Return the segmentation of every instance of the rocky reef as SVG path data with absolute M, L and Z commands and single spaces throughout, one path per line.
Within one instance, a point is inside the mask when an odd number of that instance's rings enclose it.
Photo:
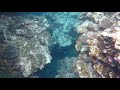
M 9 15 L 0 15 L 0 77 L 15 78 L 22 78 L 26 77 L 31 78 L 37 78 L 41 77 L 56 78 L 120 78 L 120 12 L 48 12 L 41 16 L 39 15 L 13 15 L 15 16 Z
M 9 75 L 10 73 L 9 77 L 29 77 L 29 75 L 35 72 L 39 67 L 39 69 L 43 69 L 45 64 L 46 64 L 50 63 L 52 58 L 50 55 L 49 47 L 52 43 L 51 36 L 47 29 L 50 26 L 44 16 L 34 16 L 30 15 L 22 16 L 9 16 L 1 15 L 0 18 L 0 74 L 4 76 L 4 72 L 6 75 L 6 71 Z
M 85 20 L 82 25 L 78 25 L 78 26 L 76 29 L 76 31 L 80 34 L 81 34 L 76 42 L 76 49 L 79 53 L 79 55 L 75 64 L 74 69 L 75 67 L 75 72 L 79 74 L 79 77 L 84 78 L 120 78 L 120 13 L 118 12 L 86 12 L 87 18 L 89 18 L 89 20 Z
M 80 22 L 79 20 L 80 16 L 81 18 L 83 14 L 82 12 L 54 12 L 50 13 L 51 12 L 47 13 L 46 17 L 51 20 L 51 28 L 52 36 L 54 44 L 58 44 L 62 47 L 65 47 L 71 45 L 74 39 L 75 41 L 76 37 L 77 36 L 72 36 L 74 35 L 76 34 L 73 34 L 77 32 L 74 32 L 74 28 L 75 28 L 77 24 L 80 24 L 82 20 Z

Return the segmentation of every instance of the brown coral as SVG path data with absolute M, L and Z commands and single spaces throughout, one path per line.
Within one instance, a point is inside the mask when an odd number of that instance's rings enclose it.
M 98 75 L 99 77 L 99 75 L 103 78 L 116 78 L 120 77 L 120 47 L 120 28 L 120 22 L 118 21 L 119 17 L 119 13 L 113 13 L 112 15 L 107 14 L 107 15 L 103 13 L 87 13 L 87 16 L 94 19 L 93 26 L 94 24 L 98 24 L 97 26 L 98 30 L 93 30 L 91 31 L 89 27 L 90 27 L 90 24 L 85 24 L 87 25 L 82 24 L 82 28 L 88 29 L 84 31 L 80 37 L 86 35 L 87 40 L 84 41 L 80 40 L 80 38 L 77 40 L 76 47 L 77 50 L 80 51 L 84 45 L 83 43 L 87 41 L 88 46 L 88 53 L 86 52 L 85 51 L 82 55 L 81 52 L 79 56 L 78 57 L 78 63 L 76 65 L 76 69 L 80 76 L 81 74 L 82 78 L 84 74 L 86 78 L 87 77 L 91 77 L 89 76 L 91 72 L 92 71 L 88 72 L 89 71 L 85 68 L 88 66 L 88 63 L 84 62 L 85 58 L 85 56 L 87 56 L 92 64 L 93 70 L 98 73 L 94 73 L 96 74 L 95 75 L 99 74 Z M 113 19 L 114 21 L 114 22 L 112 21 Z M 90 23 L 92 22 L 87 22 Z M 109 18 L 111 19 L 108 19 Z M 84 54 L 86 55 L 83 55 Z M 83 58 L 80 58 L 81 57 Z

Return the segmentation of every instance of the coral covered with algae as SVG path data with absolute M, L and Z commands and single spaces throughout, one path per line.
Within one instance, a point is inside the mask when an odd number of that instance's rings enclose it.
M 2 42 L 0 45 L 0 63 L 1 69 L 3 68 L 8 71 L 9 71 L 12 76 L 15 77 L 27 77 L 31 74 L 35 72 L 38 68 L 40 69 L 44 68 L 44 65 L 50 63 L 52 58 L 50 55 L 49 47 L 52 43 L 51 40 L 51 36 L 47 30 L 47 29 L 49 26 L 48 22 L 47 21 L 44 17 L 40 16 L 35 16 L 30 15 L 26 16 L 12 16 L 14 17 L 8 16 L 0 16 L 0 21 L 1 27 L 0 34 L 0 42 Z
M 50 26 L 52 30 L 49 30 L 52 32 L 52 36 L 54 43 L 54 44 L 58 44 L 62 47 L 70 46 L 73 42 L 74 38 L 75 39 L 77 38 L 72 36 L 74 32 L 74 29 L 78 23 L 81 23 L 81 21 L 79 21 L 79 18 L 84 14 L 81 12 L 54 12 L 50 13 L 50 12 L 46 15 L 48 18 L 49 19 L 53 22 L 49 22 L 51 23 L 51 26 Z M 72 32 L 72 35 L 70 35 L 70 32 Z
M 79 59 L 78 60 L 75 65 L 76 72 L 79 73 L 79 77 L 92 78 L 96 77 L 96 78 L 100 77 L 105 78 L 119 78 L 120 76 L 120 39 L 120 18 L 120 13 L 119 12 L 109 13 L 111 12 L 104 13 L 106 12 L 90 12 L 86 13 L 87 17 L 91 20 L 84 21 L 86 22 L 77 27 L 76 31 L 81 34 L 77 41 L 76 42 L 76 50 L 79 51 L 80 54 L 77 59 Z M 91 63 L 91 67 L 89 66 Z M 85 37 L 84 38 L 84 39 L 81 38 Z M 87 56 L 87 58 L 84 57 Z
M 33 78 L 54 76 L 56 78 L 79 78 L 77 77 L 84 78 L 120 78 L 120 12 L 52 12 L 48 12 L 42 16 L 30 15 L 16 16 L 12 16 L 0 15 L 0 77 L 28 77 Z M 51 64 L 52 56 L 55 61 Z M 46 69 L 43 69 L 45 66 L 46 65 Z M 54 67 L 51 65 L 57 65 Z M 40 75 L 36 75 L 37 72 Z M 55 75 L 49 75 L 53 73 Z M 51 68 L 48 67 L 53 67 Z

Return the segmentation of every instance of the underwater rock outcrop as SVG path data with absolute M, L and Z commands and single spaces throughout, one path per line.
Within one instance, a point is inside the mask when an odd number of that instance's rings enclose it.
M 53 37 L 54 44 L 58 44 L 62 47 L 65 47 L 71 45 L 74 39 L 75 41 L 76 37 L 72 37 L 72 35 L 70 35 L 70 31 L 72 31 L 74 34 L 74 29 L 76 25 L 77 24 L 82 22 L 78 22 L 80 17 L 81 17 L 83 13 L 81 12 L 51 12 L 53 13 L 48 13 L 46 16 L 49 18 L 47 19 L 51 19 L 51 25 L 52 31 L 51 29 L 52 35 L 52 39 Z
M 77 59 L 77 61 L 75 65 L 75 72 L 77 72 L 81 78 L 120 78 L 120 23 L 119 19 L 120 15 L 119 12 L 110 13 L 108 12 L 107 14 L 103 12 L 88 12 L 87 15 L 90 20 L 85 21 L 84 23 L 77 28 L 77 32 L 81 34 L 79 38 L 76 42 L 76 50 L 80 53 Z
M 51 36 L 47 29 L 50 26 L 45 18 L 46 17 L 38 16 L 34 16 L 30 15 L 24 16 L 7 16 L 1 15 L 3 16 L 0 16 L 0 37 L 0 64 L 1 70 L 3 67 L 5 72 L 6 71 L 14 77 L 27 77 L 31 74 L 35 72 L 38 68 L 40 69 L 44 68 L 44 65 L 50 63 L 52 58 L 50 55 L 49 47 L 52 43 L 51 40 Z M 1 71 L 0 74 L 2 73 Z

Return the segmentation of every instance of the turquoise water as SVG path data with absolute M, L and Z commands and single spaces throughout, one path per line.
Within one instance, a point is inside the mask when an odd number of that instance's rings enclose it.
M 53 12 L 49 13 L 43 14 L 46 15 L 47 21 L 48 19 L 49 24 L 53 26 L 54 27 L 50 28 L 51 34 L 53 36 L 53 40 L 57 41 L 57 43 L 52 47 L 51 52 L 52 59 L 50 64 L 45 65 L 45 68 L 42 70 L 38 70 L 38 72 L 36 72 L 36 75 L 40 78 L 53 78 L 58 74 L 57 71 L 59 67 L 57 67 L 61 65 L 59 65 L 60 60 L 64 59 L 66 57 L 77 57 L 78 55 L 77 51 L 75 49 L 75 43 L 78 36 L 78 34 L 74 31 L 75 27 L 74 26 L 77 22 L 77 16 L 81 13 L 67 13 L 69 12 L 65 13 L 67 12 L 62 13 L 58 12 L 60 13 L 54 13 L 56 12 L 52 13 Z M 64 37 L 63 39 L 61 36 L 59 36 L 60 34 L 60 33 L 64 33 L 64 35 L 72 37 L 71 38 L 71 40 L 72 44 L 69 44 L 65 46 L 60 46 L 61 44 L 56 40 L 59 40 L 55 38 L 62 38 L 63 41 Z M 60 37 L 55 37 L 54 38 L 54 34 L 56 34 L 56 36 L 58 36 Z M 59 32 L 55 33 L 54 33 L 55 30 Z
M 57 71 L 59 67 L 58 67 L 60 63 L 58 62 L 61 60 L 65 58 L 66 57 L 77 57 L 78 55 L 78 54 L 75 49 L 74 46 L 76 44 L 72 44 L 72 45 L 66 47 L 62 47 L 62 48 L 58 45 L 54 45 L 54 46 L 51 51 L 52 60 L 50 64 L 45 65 L 45 68 L 42 70 L 38 70 L 38 72 L 34 75 L 36 75 L 41 78 L 53 78 L 57 75 Z
M 38 76 L 40 78 L 54 78 L 57 74 L 58 67 L 59 65 L 59 61 L 65 58 L 66 57 L 77 57 L 78 55 L 77 51 L 75 49 L 75 44 L 77 37 L 78 39 L 78 34 L 74 31 L 75 27 L 75 25 L 79 24 L 80 23 L 79 16 L 83 13 L 77 12 L 79 13 L 73 12 L 13 12 L 9 13 L 5 12 L 4 14 L 9 15 L 19 15 L 21 16 L 33 14 L 33 15 L 42 16 L 42 15 L 46 17 L 51 27 L 50 26 L 49 30 L 52 36 L 53 41 L 55 42 L 50 51 L 52 58 L 51 63 L 46 65 L 45 64 L 45 68 L 41 70 L 38 70 L 34 75 Z M 70 37 L 68 38 L 65 37 Z
M 43 14 L 43 12 L 0 12 L 0 14 L 6 15 L 9 16 L 19 16 L 30 15 L 30 14 L 39 16 Z

